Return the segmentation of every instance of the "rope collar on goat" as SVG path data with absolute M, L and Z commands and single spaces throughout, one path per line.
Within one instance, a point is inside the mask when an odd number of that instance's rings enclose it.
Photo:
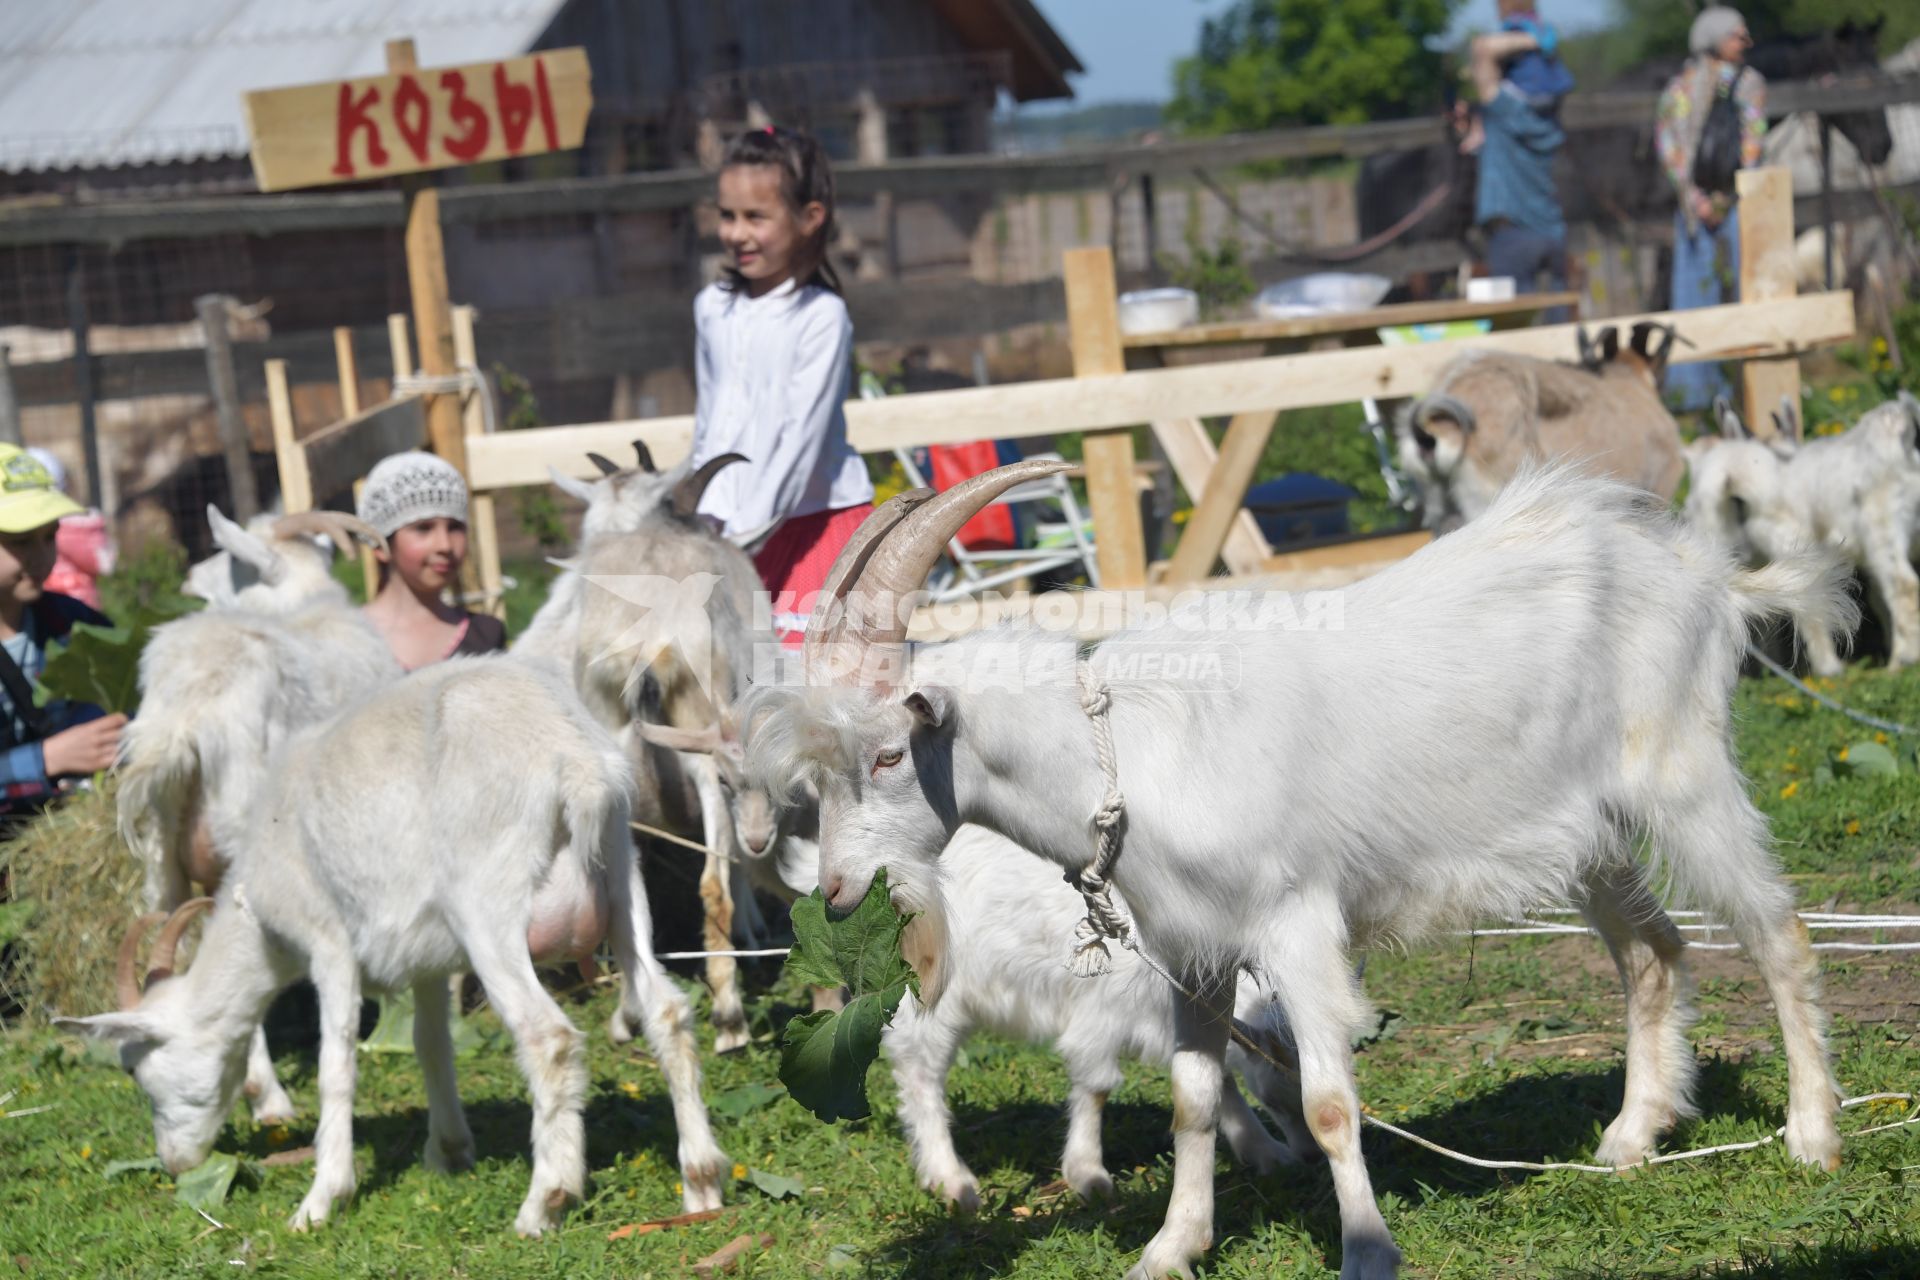
M 1126 805 L 1118 784 L 1110 721 L 1111 691 L 1084 659 L 1076 667 L 1082 709 L 1092 723 L 1096 750 L 1106 789 L 1093 818 L 1096 848 L 1092 863 L 1080 870 L 1067 872 L 1064 879 L 1083 895 L 1088 914 L 1075 928 L 1076 945 L 1070 963 L 1073 973 L 1084 978 L 1109 972 L 1112 960 L 1106 943 L 1109 939 L 1130 947 L 1134 945 L 1126 916 L 1112 901 L 1109 879 L 1121 849 Z

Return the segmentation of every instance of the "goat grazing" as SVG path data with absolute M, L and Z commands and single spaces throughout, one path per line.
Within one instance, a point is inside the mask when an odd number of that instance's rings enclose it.
M 1612 949 L 1628 996 L 1625 1106 L 1603 1135 L 1596 1158 L 1615 1167 L 1644 1162 L 1662 1131 L 1691 1109 L 1683 946 L 1632 853 L 1642 837 L 1677 888 L 1727 924 L 1760 968 L 1778 1011 L 1790 1077 L 1786 1148 L 1798 1160 L 1834 1168 L 1840 1148 L 1814 956 L 1733 757 L 1729 703 L 1750 621 L 1792 608 L 1829 625 L 1848 620 L 1849 604 L 1829 566 L 1795 559 L 1741 572 L 1721 549 L 1630 487 L 1563 468 L 1521 469 L 1479 520 L 1343 592 L 1337 620 L 1281 592 L 1230 600 L 1211 592 L 1153 622 L 1123 629 L 1083 659 L 1072 637 L 1004 625 L 909 654 L 905 608 L 953 531 L 1006 487 L 1058 469 L 1038 459 L 993 471 L 933 496 L 920 489 L 884 504 L 842 550 L 808 628 L 808 687 L 756 690 L 745 705 L 750 766 L 776 796 L 812 784 L 820 798 L 820 883 L 831 907 L 851 909 L 884 866 L 892 882 L 927 876 L 961 823 L 982 825 L 1079 874 L 1098 918 L 1105 876 L 1132 910 L 1132 936 L 1174 976 L 1174 1185 L 1166 1219 L 1131 1276 L 1185 1275 L 1211 1241 L 1214 1145 L 1235 976 L 1244 968 L 1277 1000 L 1295 1037 L 1306 1126 L 1329 1160 L 1341 1215 L 1345 1280 L 1393 1276 L 1400 1262 L 1363 1165 L 1349 1035 L 1365 1009 L 1347 953 L 1570 895 Z M 1179 688 L 1117 679 L 1130 652 L 1189 651 L 1202 642 L 1220 658 L 1221 679 Z M 1088 867 L 1099 833 L 1122 842 L 1115 861 Z
M 588 715 L 564 678 L 544 665 L 497 659 L 455 659 L 421 669 L 324 724 L 297 733 L 276 756 L 272 782 L 250 826 L 247 848 L 222 885 L 195 963 L 177 978 L 160 967 L 133 1008 L 58 1023 L 112 1041 L 153 1104 L 158 1155 L 176 1173 L 205 1159 L 235 1098 L 249 1035 L 275 994 L 298 976 L 312 978 L 320 1003 L 319 1117 L 314 1183 L 291 1220 L 297 1230 L 322 1221 L 354 1187 L 352 1128 L 355 1043 L 363 991 L 414 990 L 415 1044 L 429 1096 L 426 1164 L 443 1172 L 471 1166 L 474 1144 L 456 1093 L 447 974 L 465 967 L 480 977 L 493 1007 L 514 1036 L 533 1098 L 533 1175 L 514 1225 L 522 1235 L 540 1235 L 583 1193 L 586 1168 L 581 1108 L 587 1082 L 584 1038 L 539 983 L 535 962 L 586 955 L 608 933 L 622 974 L 616 1038 L 644 1030 L 668 1083 L 678 1132 L 685 1209 L 717 1208 L 725 1160 L 709 1130 L 688 1004 L 652 957 L 647 904 L 628 833 L 630 766 L 611 736 Z M 178 912 L 163 938 L 166 961 L 179 934 Z M 122 997 L 140 994 L 125 970 Z
M 1896 670 L 1920 661 L 1920 577 L 1912 563 L 1920 538 L 1920 402 L 1904 392 L 1898 400 L 1875 407 L 1843 434 L 1795 443 L 1792 431 L 1783 431 L 1766 444 L 1752 438 L 1724 401 L 1715 405 L 1723 439 L 1704 438 L 1689 446 L 1692 474 L 1685 509 L 1688 519 L 1753 566 L 1818 547 L 1863 575 L 1890 639 L 1889 668 Z M 1812 669 L 1824 676 L 1838 675 L 1844 667 L 1831 635 L 1818 622 L 1794 619 Z
M 1674 331 L 1644 322 L 1634 327 L 1628 352 L 1620 352 L 1612 328 L 1592 343 L 1581 333 L 1580 363 L 1571 364 L 1485 350 L 1470 350 L 1449 363 L 1428 394 L 1412 403 L 1400 421 L 1400 463 L 1422 490 L 1427 525 L 1438 528 L 1478 517 L 1524 465 L 1556 459 L 1585 461 L 1596 470 L 1670 501 L 1684 471 L 1677 424 L 1661 399 L 1660 388 Z
M 961 943 L 944 956 L 938 998 L 930 1009 L 904 1001 L 883 1037 L 900 1093 L 900 1119 L 911 1147 L 920 1183 L 969 1213 L 979 1208 L 978 1183 L 953 1146 L 945 1083 L 956 1052 L 972 1032 L 983 1027 L 1012 1039 L 1053 1044 L 1065 1060 L 1071 1083 L 1063 1173 L 1070 1187 L 1085 1199 L 1112 1195 L 1113 1185 L 1102 1158 L 1101 1117 L 1106 1098 L 1122 1081 L 1120 1058 L 1167 1064 L 1174 1054 L 1173 1026 L 1165 983 L 1130 951 L 1118 954 L 1111 972 L 1092 978 L 1075 977 L 1064 963 L 1085 905 L 1046 862 L 984 827 L 962 826 L 941 855 L 939 898 L 946 926 Z M 1296 1151 L 1313 1150 L 1299 1114 L 1299 1083 L 1236 1045 L 1228 1048 L 1228 1065 L 1243 1077 L 1284 1128 L 1287 1143 L 1267 1131 L 1230 1079 L 1223 1085 L 1219 1126 L 1240 1161 L 1261 1174 L 1297 1161 Z M 1276 1005 L 1244 976 L 1239 982 L 1238 1014 L 1261 1032 L 1275 1058 L 1291 1057 L 1291 1047 Z
M 249 822 L 267 786 L 270 755 L 292 731 L 317 723 L 402 673 L 390 650 L 330 574 L 330 554 L 312 539 L 320 534 L 345 549 L 358 537 L 384 545 L 377 532 L 351 516 L 321 511 L 282 517 L 254 534 L 208 509 L 213 538 L 224 551 L 194 568 L 193 587 L 214 600 L 209 608 L 158 627 L 140 657 L 141 715 L 129 722 L 122 743 L 117 809 L 121 837 L 145 872 L 146 909 L 168 912 L 187 901 L 196 882 L 212 894 L 244 842 Z M 247 1094 L 262 1122 L 288 1119 L 295 1109 L 275 1077 L 264 1034 L 256 1032 L 248 1063 Z

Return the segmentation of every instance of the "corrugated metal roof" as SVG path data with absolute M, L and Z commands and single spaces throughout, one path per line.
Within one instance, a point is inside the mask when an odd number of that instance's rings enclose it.
M 10 171 L 97 167 L 242 156 L 248 152 L 240 96 L 247 90 L 375 74 L 385 69 L 384 41 L 413 36 L 423 65 L 449 65 L 515 55 L 530 49 L 566 0 L 0 0 L 0 169 Z

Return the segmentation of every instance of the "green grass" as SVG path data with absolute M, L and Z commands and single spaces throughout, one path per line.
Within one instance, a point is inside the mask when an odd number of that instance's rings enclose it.
M 643 1052 L 611 1046 L 602 1032 L 610 998 L 601 993 L 569 1006 L 591 1037 L 590 1198 L 555 1237 L 517 1242 L 510 1221 L 526 1186 L 529 1115 L 521 1080 L 501 1037 L 460 1062 L 482 1161 L 473 1174 L 441 1179 L 419 1167 L 425 1102 L 411 1058 L 362 1055 L 356 1123 L 359 1195 L 313 1236 L 286 1231 L 311 1166 L 273 1168 L 212 1211 L 219 1228 L 178 1202 L 164 1174 L 103 1175 L 108 1163 L 152 1154 L 148 1109 L 130 1080 L 74 1039 L 31 1028 L 0 1041 L 0 1092 L 19 1090 L 6 1107 L 53 1109 L 0 1120 L 0 1268 L 14 1258 L 24 1276 L 161 1275 L 671 1277 L 743 1232 L 767 1232 L 777 1243 L 735 1270 L 737 1276 L 1117 1277 L 1158 1225 L 1170 1184 L 1165 1073 L 1135 1068 L 1109 1107 L 1106 1139 L 1118 1202 L 1088 1207 L 1055 1190 L 1065 1073 L 1048 1053 L 977 1039 L 952 1081 L 958 1147 L 982 1178 L 986 1209 L 978 1220 L 955 1219 L 914 1186 L 883 1065 L 872 1076 L 873 1119 L 824 1127 L 784 1097 L 729 1114 L 745 1087 L 774 1082 L 778 1057 L 769 1039 L 706 1068 L 719 1141 L 741 1166 L 796 1178 L 807 1191 L 779 1202 L 740 1180 L 720 1220 L 609 1242 L 614 1228 L 678 1213 L 673 1133 L 658 1071 Z M 1779 1146 L 1616 1177 L 1490 1173 L 1463 1168 L 1376 1133 L 1365 1140 L 1375 1187 L 1414 1277 L 1920 1276 L 1920 1132 L 1910 1128 L 1851 1141 L 1835 1176 L 1795 1166 Z M 1451 1146 L 1488 1156 L 1584 1160 L 1620 1099 L 1622 1012 L 1609 962 L 1593 939 L 1445 940 L 1416 954 L 1372 956 L 1366 983 L 1378 1005 L 1402 1017 L 1359 1057 L 1361 1094 L 1377 1113 Z M 1920 783 L 1907 759 L 1898 778 L 1812 781 L 1814 763 L 1871 734 L 1767 680 L 1742 682 L 1740 750 L 1804 906 L 1912 910 L 1920 898 L 1920 846 L 1913 819 Z M 1783 1121 L 1786 1075 L 1769 1004 L 1742 958 L 1698 953 L 1702 1114 L 1668 1139 L 1668 1149 L 1755 1138 Z M 1324 1167 L 1253 1178 L 1222 1155 L 1210 1277 L 1322 1276 L 1339 1261 L 1337 1210 Z M 1898 954 L 1823 957 L 1840 1082 L 1853 1094 L 1920 1086 L 1920 959 Z M 1920 680 L 1858 667 L 1832 689 L 1845 702 L 1920 723 Z M 310 1117 L 281 1134 L 257 1130 L 239 1108 L 219 1148 L 254 1157 L 312 1140 Z M 764 1038 L 805 1002 L 763 968 L 752 1010 Z M 283 1077 L 302 1106 L 314 1105 L 313 1057 L 309 1048 L 282 1056 Z M 1845 1131 L 1898 1114 L 1845 1115 Z

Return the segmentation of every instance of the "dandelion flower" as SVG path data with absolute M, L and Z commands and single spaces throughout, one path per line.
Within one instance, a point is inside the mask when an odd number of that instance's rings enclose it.
M 1879 744 L 1884 745 L 1888 744 L 1890 740 L 1888 734 L 1883 731 L 1876 731 L 1874 737 L 1874 741 Z
M 1779 796 L 1782 799 L 1792 799 L 1798 792 L 1800 784 L 1796 781 L 1790 782 L 1780 789 Z
M 1847 822 L 1844 829 L 1846 835 L 1850 837 L 1859 835 L 1861 831 L 1861 822 L 1857 819 L 1852 819 Z
M 742 1180 L 746 1178 L 748 1173 L 747 1167 L 743 1164 L 739 1163 L 735 1163 L 732 1167 L 732 1176 L 734 1180 Z
M 1838 750 L 1836 758 L 1841 761 L 1848 760 L 1850 748 L 1843 747 Z

